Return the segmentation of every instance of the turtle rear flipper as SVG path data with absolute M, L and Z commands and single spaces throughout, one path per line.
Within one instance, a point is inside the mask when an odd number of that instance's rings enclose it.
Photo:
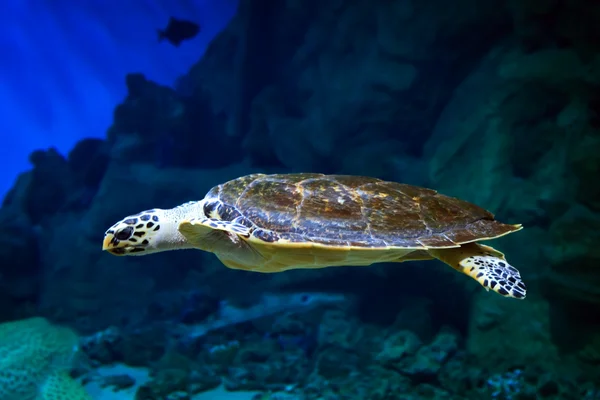
M 482 245 L 475 243 L 468 243 L 456 248 L 438 249 L 430 249 L 429 252 L 434 257 L 476 280 L 487 290 L 492 290 L 503 296 L 519 299 L 524 299 L 526 296 L 526 287 L 521 278 L 519 271 L 508 263 L 504 258 L 504 254 L 488 246 Z

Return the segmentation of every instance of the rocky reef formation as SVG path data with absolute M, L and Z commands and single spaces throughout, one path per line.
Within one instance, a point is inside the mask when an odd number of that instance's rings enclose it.
M 309 398 L 344 398 L 360 392 L 359 398 L 386 399 L 394 393 L 422 393 L 420 398 L 495 394 L 499 398 L 515 398 L 514 391 L 553 398 L 585 398 L 577 383 L 600 380 L 600 275 L 595 247 L 600 239 L 600 190 L 596 180 L 600 169 L 600 24 L 600 5 L 580 0 L 488 1 L 463 0 L 447 3 L 436 0 L 371 3 L 364 0 L 316 1 L 243 0 L 237 15 L 175 88 L 158 86 L 137 72 L 126 77 L 129 95 L 118 107 L 106 140 L 82 140 L 66 158 L 49 148 L 31 154 L 32 170 L 22 175 L 0 209 L 0 314 L 4 320 L 38 314 L 73 326 L 92 337 L 114 325 L 119 349 L 112 348 L 100 357 L 97 343 L 89 353 L 101 363 L 119 361 L 134 365 L 152 365 L 154 377 L 142 398 L 155 398 L 193 386 L 203 391 L 224 381 L 228 388 L 302 392 Z M 169 208 L 189 200 L 202 198 L 213 185 L 240 175 L 255 172 L 308 171 L 362 174 L 427 186 L 487 207 L 504 220 L 526 225 L 523 231 L 496 241 L 520 270 L 529 287 L 529 298 L 518 304 L 484 292 L 474 283 L 430 263 L 311 271 L 294 271 L 270 276 L 227 270 L 210 255 L 185 251 L 124 260 L 99 253 L 103 231 L 121 216 L 154 207 Z M 274 320 L 267 339 L 255 328 L 206 336 L 182 350 L 160 339 L 148 321 L 177 319 L 193 291 L 201 292 L 203 308 L 195 321 L 212 315 L 221 299 L 253 305 L 263 292 L 283 288 L 290 290 L 336 290 L 360 296 L 357 314 L 326 314 L 289 336 L 313 343 L 309 349 L 283 346 Z
M 238 326 L 235 331 L 224 331 L 205 337 L 185 348 L 171 348 L 164 353 L 140 351 L 139 339 L 124 335 L 115 329 L 86 339 L 84 350 L 94 365 L 116 360 L 133 365 L 151 365 L 150 380 L 137 388 L 136 399 L 191 398 L 195 395 L 222 385 L 229 391 L 256 391 L 262 393 L 255 398 L 262 400 L 373 399 L 463 399 L 488 398 L 511 399 L 521 398 L 574 399 L 593 398 L 594 382 L 584 380 L 577 387 L 569 377 L 530 366 L 516 367 L 500 373 L 484 369 L 470 358 L 463 345 L 464 337 L 453 328 L 443 327 L 433 335 L 421 335 L 402 327 L 412 322 L 401 317 L 386 327 L 362 322 L 351 312 L 331 308 L 319 310 L 316 314 L 283 314 L 262 323 Z M 133 384 L 131 376 L 108 375 L 101 378 L 104 383 L 121 389 Z M 159 343 L 162 337 L 157 331 L 148 334 Z

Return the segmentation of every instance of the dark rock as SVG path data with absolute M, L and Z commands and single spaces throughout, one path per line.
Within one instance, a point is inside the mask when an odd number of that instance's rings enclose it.
M 439 5 L 373 5 L 363 1 L 342 1 L 327 5 L 311 1 L 297 5 L 293 3 L 276 3 L 266 0 L 248 7 L 242 1 L 239 13 L 227 29 L 216 38 L 203 59 L 189 74 L 199 91 L 207 93 L 219 111 L 223 112 L 232 127 L 228 131 L 233 137 L 243 137 L 244 147 L 256 165 L 285 166 L 295 169 L 339 170 L 345 162 L 341 156 L 377 140 L 381 142 L 402 140 L 405 151 L 386 157 L 393 166 L 393 158 L 418 154 L 422 139 L 449 93 L 448 88 L 463 78 L 484 49 L 510 29 L 508 10 L 499 1 L 474 11 L 470 1 L 464 1 L 442 12 Z M 445 70 L 446 74 L 428 73 L 429 79 L 421 79 L 421 72 Z M 371 133 L 360 141 L 356 141 L 357 134 L 366 131 Z M 249 122 L 244 119 L 249 110 L 251 114 Z M 242 78 L 251 75 L 250 81 Z
M 162 396 L 161 398 L 160 395 L 155 394 L 152 388 L 149 384 L 144 384 L 137 389 L 135 395 L 135 400 L 162 400 Z
M 560 392 L 560 388 L 558 384 L 555 379 L 546 379 L 538 388 L 538 392 L 543 398 L 547 398 L 549 397 L 558 395 Z
M 317 362 L 315 371 L 321 376 L 326 379 L 333 380 L 346 377 L 358 368 L 360 358 L 355 354 L 342 348 L 332 346 L 320 352 Z
M 421 340 L 417 335 L 410 331 L 400 331 L 391 334 L 384 342 L 382 350 L 377 357 L 378 360 L 386 364 L 394 365 L 399 362 L 402 358 L 412 356 L 418 351 L 422 344 Z
M 122 345 L 121 342 L 125 339 L 122 331 L 115 327 L 110 327 L 106 329 L 81 339 L 80 345 L 83 352 L 92 364 L 108 365 L 123 361 L 123 355 L 120 349 Z
M 151 380 L 144 385 L 143 393 L 149 393 L 162 399 L 171 396 L 177 397 L 184 394 L 188 396 L 212 389 L 220 385 L 221 379 L 212 371 L 208 368 L 200 365 L 184 355 L 168 351 L 164 356 L 152 365 Z
M 150 163 L 160 167 L 218 167 L 228 165 L 239 161 L 235 140 L 223 134 L 223 123 L 219 117 L 213 114 L 210 103 L 201 95 L 193 97 L 182 97 L 174 90 L 168 87 L 159 85 L 148 80 L 142 74 L 129 74 L 126 79 L 129 92 L 124 102 L 115 108 L 114 123 L 108 133 L 108 142 L 111 147 L 111 156 L 124 162 L 137 162 Z
M 424 346 L 420 347 L 414 356 L 406 359 L 401 362 L 399 367 L 403 373 L 407 374 L 417 381 L 430 382 L 434 380 L 443 366 L 458 349 L 458 338 L 456 333 L 446 330 L 437 334 L 432 342 Z
M 122 359 L 125 364 L 132 366 L 147 366 L 159 359 L 163 356 L 164 352 L 167 347 L 167 338 L 163 329 L 149 329 L 147 330 L 128 335 L 116 346 L 116 351 L 121 354 Z
M 34 167 L 31 173 L 32 176 L 28 190 L 26 202 L 26 210 L 31 219 L 34 224 L 39 223 L 43 218 L 65 210 L 65 204 L 68 203 L 75 189 L 75 183 L 70 169 L 66 159 L 53 148 L 46 150 L 40 150 L 33 152 L 30 156 L 30 160 Z
M 600 276 L 596 271 L 600 256 L 595 250 L 600 239 L 600 216 L 583 206 L 574 206 L 560 218 L 556 219 L 551 225 L 550 230 L 553 245 L 548 247 L 545 253 L 550 260 L 550 272 L 544 276 L 542 289 L 548 298 L 555 301 L 559 298 L 563 300 L 575 300 L 596 305 L 600 304 Z
M 73 149 L 69 152 L 67 161 L 74 176 L 79 185 L 93 189 L 97 189 L 101 182 L 107 169 L 109 160 L 108 153 L 108 149 L 105 141 L 100 139 L 83 139 L 77 143 Z
M 595 2 L 585 13 L 581 12 L 583 6 L 590 4 L 582 0 L 559 1 L 553 0 L 540 0 L 538 1 L 509 1 L 510 7 L 514 16 L 515 26 L 515 31 L 523 46 L 529 51 L 535 51 L 545 47 L 557 47 L 561 48 L 572 47 L 582 54 L 587 55 L 599 49 L 597 37 L 600 37 L 600 30 L 596 21 L 600 9 Z
M 275 341 L 258 341 L 239 348 L 234 363 L 228 370 L 224 386 L 229 390 L 282 390 L 288 385 L 293 384 L 304 377 L 309 371 L 309 365 L 305 353 L 301 350 L 281 350 Z
M 2 207 L 0 213 L 0 296 L 7 305 L 11 303 L 10 299 L 23 301 L 37 299 L 40 283 L 40 251 L 38 239 L 38 232 L 34 227 L 31 219 L 16 207 Z M 0 314 L 5 315 L 9 310 L 1 309 Z
M 134 378 L 126 374 L 122 374 L 120 375 L 111 375 L 103 377 L 101 384 L 101 387 L 105 388 L 108 387 L 112 388 L 114 392 L 129 388 L 134 386 L 136 382 Z

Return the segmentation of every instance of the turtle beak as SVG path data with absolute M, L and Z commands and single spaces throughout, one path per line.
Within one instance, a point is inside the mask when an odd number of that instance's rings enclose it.
M 112 247 L 112 243 L 114 240 L 114 235 L 110 234 L 106 234 L 103 241 L 102 250 L 105 251 L 109 251 Z
M 120 256 L 125 255 L 125 248 L 127 244 L 116 239 L 113 234 L 107 233 L 104 238 L 102 248 L 102 250 L 107 252 L 113 255 Z

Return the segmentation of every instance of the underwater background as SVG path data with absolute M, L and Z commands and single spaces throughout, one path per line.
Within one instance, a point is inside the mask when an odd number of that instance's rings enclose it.
M 7 0 L 1 7 L 0 160 L 0 369 L 0 400 L 83 400 L 87 399 L 218 400 L 600 399 L 600 251 L 600 139 L 600 3 L 581 0 L 419 0 L 244 0 L 30 1 Z M 431 188 L 491 210 L 501 222 L 523 224 L 523 230 L 490 242 L 519 270 L 528 290 L 526 300 L 503 298 L 437 260 L 290 271 L 268 274 L 228 269 L 212 254 L 196 250 L 168 252 L 142 257 L 115 257 L 101 250 L 105 230 L 126 216 L 151 208 L 169 208 L 201 198 L 214 186 L 243 175 L 255 173 L 313 172 L 362 175 Z M 172 17 L 198 24 L 199 33 L 187 35 L 173 24 Z

